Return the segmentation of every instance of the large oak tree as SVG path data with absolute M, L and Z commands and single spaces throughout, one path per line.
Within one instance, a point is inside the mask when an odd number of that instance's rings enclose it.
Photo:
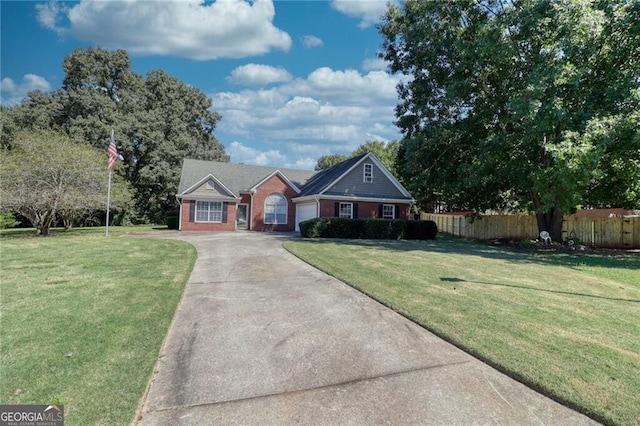
M 379 28 L 384 38 L 382 57 L 390 62 L 390 70 L 409 76 L 398 87 L 397 123 L 404 135 L 398 161 L 399 172 L 414 195 L 423 201 L 439 199 L 457 207 L 479 211 L 487 209 L 527 209 L 536 212 L 539 229 L 549 231 L 554 240 L 560 240 L 563 214 L 573 211 L 579 205 L 640 207 L 640 138 L 638 129 L 640 97 L 640 1 L 599 0 L 473 0 L 431 1 L 407 0 L 401 5 L 390 5 Z
M 9 129 L 49 128 L 64 132 L 76 141 L 86 143 L 106 152 L 111 132 L 113 128 L 119 152 L 122 156 L 122 166 L 115 170 L 134 188 L 135 216 L 140 220 L 159 221 L 166 211 L 175 209 L 175 197 L 183 158 L 228 161 L 228 157 L 213 133 L 220 116 L 211 110 L 212 102 L 204 93 L 158 69 L 143 76 L 133 71 L 128 54 L 123 50 L 112 51 L 100 48 L 76 49 L 64 59 L 63 66 L 65 77 L 61 88 L 50 93 L 33 92 L 18 106 L 6 112 Z M 3 146 L 11 146 L 12 131 L 9 131 L 2 139 Z

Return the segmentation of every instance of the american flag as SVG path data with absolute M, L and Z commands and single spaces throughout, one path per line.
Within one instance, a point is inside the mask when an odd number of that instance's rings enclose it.
M 108 149 L 108 157 L 109 155 L 108 164 L 108 170 L 113 170 L 119 159 L 119 156 L 115 142 L 113 129 L 111 135 L 111 137 Z

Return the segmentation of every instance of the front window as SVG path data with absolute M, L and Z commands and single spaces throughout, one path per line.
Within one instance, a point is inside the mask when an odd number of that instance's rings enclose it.
M 271 194 L 266 198 L 265 203 L 265 207 L 264 220 L 265 224 L 287 224 L 287 213 L 288 207 L 286 198 L 280 194 Z
M 366 163 L 365 165 L 364 163 L 363 176 L 363 181 L 366 183 L 372 183 L 373 181 L 373 165 L 368 163 Z
M 395 206 L 393 205 L 383 204 L 382 214 L 383 212 L 382 217 L 385 219 L 393 219 L 395 216 Z
M 222 202 L 202 201 L 196 201 L 196 207 L 195 218 L 197 222 L 222 222 L 222 212 L 223 204 Z
M 352 212 L 353 214 L 353 204 L 351 203 L 340 203 L 339 208 L 339 217 L 342 218 L 351 218 L 353 217 Z

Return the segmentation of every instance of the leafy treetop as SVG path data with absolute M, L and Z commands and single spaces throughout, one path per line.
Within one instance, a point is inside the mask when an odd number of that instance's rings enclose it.
M 439 200 L 462 209 L 527 209 L 536 212 L 540 230 L 548 230 L 556 241 L 561 239 L 562 216 L 580 205 L 617 205 L 637 208 L 640 204 L 640 140 L 638 132 L 640 94 L 640 1 L 521 0 L 516 2 L 497 0 L 478 1 L 458 0 L 443 2 L 408 0 L 399 5 L 390 5 L 379 28 L 384 39 L 382 57 L 389 61 L 391 71 L 411 76 L 398 86 L 399 102 L 396 108 L 397 123 L 404 135 L 398 159 L 398 171 L 415 196 L 424 203 Z
M 3 124 L 8 126 L 8 132 L 2 136 L 2 145 L 10 147 L 16 131 L 23 129 L 52 129 L 62 131 L 74 140 L 91 145 L 106 153 L 111 130 L 114 130 L 119 153 L 123 156 L 122 165 L 116 171 L 133 187 L 135 204 L 134 216 L 143 221 L 159 221 L 166 210 L 175 210 L 175 200 L 181 164 L 184 158 L 228 161 L 228 157 L 213 133 L 220 116 L 211 110 L 212 102 L 205 94 L 160 70 L 151 71 L 144 77 L 132 71 L 130 60 L 125 50 L 110 51 L 99 47 L 75 50 L 63 60 L 65 75 L 62 87 L 50 93 L 33 92 L 18 106 L 3 112 Z

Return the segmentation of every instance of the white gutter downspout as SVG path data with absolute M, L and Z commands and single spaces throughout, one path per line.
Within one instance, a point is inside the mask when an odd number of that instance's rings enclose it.
M 319 195 L 315 195 L 314 197 L 316 201 L 317 206 L 316 207 L 316 218 L 320 217 L 320 202 L 318 196 Z
M 181 231 L 182 229 L 182 224 L 183 206 L 182 199 L 178 197 L 178 201 L 180 205 L 179 212 L 179 229 L 177 230 Z

